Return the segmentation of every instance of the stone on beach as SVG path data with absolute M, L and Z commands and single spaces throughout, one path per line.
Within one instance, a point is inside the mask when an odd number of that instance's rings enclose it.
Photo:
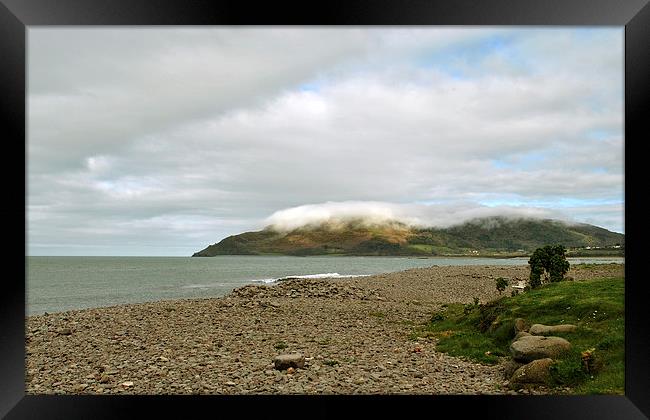
M 526 331 L 527 331 L 526 326 L 525 320 L 521 318 L 517 318 L 514 323 L 514 327 L 515 333 Z
M 513 342 L 510 346 L 510 351 L 514 360 L 522 362 L 530 362 L 537 359 L 550 358 L 554 358 L 571 348 L 571 344 L 565 339 L 558 337 L 552 337 L 528 335 L 530 336 L 524 336 Z
M 513 340 L 514 341 L 515 341 L 522 337 L 527 336 L 533 335 L 529 333 L 524 331 L 520 331 L 518 332 L 517 332 Z
M 296 353 L 288 354 L 279 355 L 274 358 L 274 365 L 276 369 L 281 370 L 285 370 L 289 368 L 304 368 L 305 362 L 305 358 L 302 354 Z
M 523 366 L 524 366 L 524 363 L 522 363 L 512 360 L 508 360 L 508 361 L 504 363 L 503 367 L 504 371 L 504 378 L 506 379 L 510 379 L 515 371 L 516 371 Z
M 548 383 L 551 379 L 550 368 L 554 361 L 550 358 L 544 358 L 542 359 L 538 359 L 520 367 L 514 372 L 510 380 L 511 387 L 515 387 L 521 384 L 543 384 Z
M 559 333 L 570 332 L 574 332 L 577 330 L 577 326 L 570 324 L 566 324 L 549 326 L 541 324 L 534 324 L 529 328 L 529 333 L 533 335 L 545 335 Z
M 60 335 L 71 335 L 72 333 L 71 329 L 66 327 L 60 329 L 56 332 Z

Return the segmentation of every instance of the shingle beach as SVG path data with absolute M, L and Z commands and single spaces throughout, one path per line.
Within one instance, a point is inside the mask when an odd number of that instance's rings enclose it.
M 506 386 L 502 365 L 482 365 L 436 352 L 436 338 L 414 336 L 415 328 L 425 323 L 443 303 L 471 303 L 476 296 L 483 303 L 501 296 L 495 288 L 496 277 L 507 278 L 511 285 L 528 277 L 528 266 L 435 266 L 427 268 L 363 277 L 336 279 L 290 279 L 271 285 L 254 285 L 242 287 L 223 297 L 217 298 L 165 301 L 62 312 L 26 317 L 26 389 L 29 394 L 517 394 Z M 577 280 L 599 277 L 623 276 L 624 265 L 606 264 L 589 270 L 576 266 L 567 274 Z M 298 352 L 306 359 L 304 368 L 285 370 L 274 369 L 274 356 Z M 548 393 L 552 391 L 539 388 L 526 393 Z M 504 293 L 510 295 L 510 285 Z

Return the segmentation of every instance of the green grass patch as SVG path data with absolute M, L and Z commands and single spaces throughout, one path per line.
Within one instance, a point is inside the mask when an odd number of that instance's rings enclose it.
M 408 248 L 423 252 L 424 253 L 431 254 L 433 249 L 433 246 L 428 244 L 409 244 Z
M 274 343 L 274 348 L 278 350 L 282 350 L 288 347 L 288 346 L 285 342 L 281 341 Z
M 564 324 L 576 324 L 579 330 L 572 333 L 555 334 L 572 342 L 572 350 L 558 360 L 551 373 L 557 385 L 570 386 L 578 394 L 624 394 L 624 278 L 608 278 L 581 281 L 551 283 L 534 290 L 512 297 L 506 296 L 483 305 L 450 304 L 431 316 L 431 321 L 415 333 L 421 336 L 432 335 L 439 339 L 438 349 L 453 355 L 488 364 L 498 363 L 500 356 L 509 356 L 509 346 L 514 334 L 514 320 L 521 317 L 531 324 L 538 323 L 549 325 Z M 582 358 L 582 352 L 593 349 L 592 364 L 585 368 Z

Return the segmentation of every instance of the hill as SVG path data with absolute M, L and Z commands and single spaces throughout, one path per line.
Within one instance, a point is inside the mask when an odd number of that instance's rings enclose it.
M 624 247 L 624 235 L 588 224 L 567 224 L 561 221 L 546 219 L 509 219 L 502 217 L 491 217 L 472 220 L 460 225 L 446 228 L 422 228 L 410 226 L 396 221 L 382 224 L 371 224 L 358 219 L 309 225 L 288 231 L 276 230 L 272 226 L 256 232 L 248 232 L 228 237 L 195 253 L 193 257 L 206 257 L 220 255 L 339 255 L 416 256 L 486 255 L 498 256 L 527 255 L 538 247 L 550 244 L 560 244 L 577 253 L 590 248 L 615 251 L 620 256 Z

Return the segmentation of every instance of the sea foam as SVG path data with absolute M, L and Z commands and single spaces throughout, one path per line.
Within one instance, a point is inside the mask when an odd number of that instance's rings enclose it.
M 290 279 L 311 279 L 334 278 L 343 278 L 362 277 L 371 275 L 367 274 L 356 275 L 352 274 L 342 275 L 338 273 L 318 273 L 320 274 L 296 275 L 291 275 L 278 278 L 272 278 L 258 279 L 252 280 L 253 282 L 270 283 L 276 283 L 274 282 Z

